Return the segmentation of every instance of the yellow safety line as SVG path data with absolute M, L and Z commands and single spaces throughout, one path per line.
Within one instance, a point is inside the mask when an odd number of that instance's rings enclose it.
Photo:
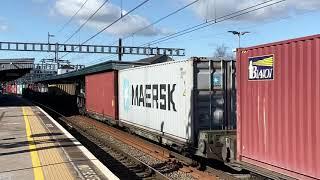
M 29 122 L 25 108 L 26 107 L 22 107 L 23 114 L 26 127 L 26 131 L 27 139 L 29 143 L 29 148 L 32 161 L 32 165 L 34 174 L 34 179 L 37 180 L 44 180 L 43 170 L 42 172 L 42 170 L 40 161 L 37 150 L 36 151 L 36 146 L 33 139 L 31 135 L 33 135 L 32 134 Z

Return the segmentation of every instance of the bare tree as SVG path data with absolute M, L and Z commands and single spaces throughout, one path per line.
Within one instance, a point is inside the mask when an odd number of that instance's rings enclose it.
M 229 49 L 228 47 L 223 44 L 222 44 L 218 46 L 217 46 L 215 50 L 213 56 L 214 54 L 214 58 L 221 58 L 234 59 L 234 55 L 233 54 Z

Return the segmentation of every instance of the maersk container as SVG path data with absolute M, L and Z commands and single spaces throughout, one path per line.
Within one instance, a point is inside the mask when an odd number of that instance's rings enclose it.
M 238 124 L 237 142 L 238 160 L 249 165 L 253 165 L 261 167 L 299 179 L 320 179 L 320 65 L 320 35 L 311 36 L 252 47 L 246 48 L 238 49 L 237 54 L 237 110 L 238 114 L 237 118 Z
M 215 61 L 204 58 L 192 58 L 191 60 L 181 61 L 177 61 L 121 70 L 119 72 L 118 84 L 119 88 L 119 116 L 120 122 L 135 129 L 139 128 L 142 135 L 150 138 L 150 134 L 156 136 L 160 142 L 175 145 L 183 145 L 190 144 L 194 147 L 197 147 L 200 138 L 202 143 L 210 143 L 207 136 L 200 133 L 208 134 L 210 130 L 221 133 L 221 130 L 235 129 L 235 121 L 229 119 L 229 113 L 225 113 L 230 109 L 226 99 L 232 99 L 227 90 L 230 83 L 227 83 L 227 75 L 232 74 L 231 70 L 233 66 L 232 61 Z M 200 154 L 201 156 L 208 156 Z
M 86 86 L 85 93 L 85 102 L 86 110 L 90 115 L 95 117 L 95 118 L 103 120 L 105 118 L 111 121 L 118 120 L 118 98 L 117 93 L 118 95 L 117 86 L 117 71 L 114 70 L 109 72 L 104 72 L 96 74 L 87 75 L 85 78 L 85 88 Z

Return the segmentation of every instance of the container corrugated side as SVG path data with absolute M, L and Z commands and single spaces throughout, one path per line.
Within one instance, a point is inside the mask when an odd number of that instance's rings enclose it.
M 115 71 L 110 71 L 112 72 L 107 72 L 89 75 L 88 74 L 85 78 L 86 86 L 86 92 L 85 90 L 86 96 L 86 110 L 100 115 L 114 119 L 118 119 L 117 104 L 118 103 L 117 98 L 117 72 Z
M 38 85 L 37 90 L 39 92 L 49 92 L 49 94 L 62 95 L 76 95 L 76 85 L 75 83 L 72 83 L 68 84 L 51 84 L 47 86 L 45 86 L 41 84 Z
M 14 94 L 17 94 L 17 85 L 15 84 L 13 84 L 11 90 L 13 91 L 10 93 Z
M 5 93 L 11 93 L 11 85 L 7 84 L 5 86 Z
M 320 179 L 320 89 L 320 35 L 316 35 L 287 41 L 238 50 L 237 59 L 237 83 L 238 87 L 237 94 L 238 132 L 237 136 L 238 150 L 238 160 L 256 165 L 300 179 Z M 273 65 L 274 75 L 273 80 L 248 80 L 249 74 L 249 57 L 260 57 L 265 55 L 273 55 Z
M 119 78 L 118 82 L 119 86 L 119 117 L 120 121 L 146 129 L 150 131 L 164 134 L 175 138 L 180 141 L 185 142 L 192 140 L 192 134 L 191 130 L 192 126 L 192 99 L 193 77 L 193 61 L 179 61 L 177 62 L 163 63 L 155 65 L 146 66 L 128 69 L 119 71 Z

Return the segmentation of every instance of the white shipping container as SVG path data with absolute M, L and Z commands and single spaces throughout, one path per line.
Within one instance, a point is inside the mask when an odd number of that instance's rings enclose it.
M 74 71 L 74 69 L 72 68 L 60 68 L 62 69 L 58 69 L 57 74 L 59 75 Z
M 119 71 L 119 117 L 120 121 L 146 129 L 155 132 L 172 137 L 180 141 L 187 142 L 193 140 L 192 127 L 192 100 L 193 78 L 193 63 L 192 59 L 187 61 L 179 61 L 146 66 L 135 68 L 127 69 Z
M 17 93 L 18 95 L 22 95 L 22 93 L 23 85 L 17 85 Z
M 213 60 L 206 58 L 198 58 L 196 57 L 186 61 L 176 61 L 120 70 L 118 76 L 119 122 L 131 131 L 154 141 L 168 145 L 178 150 L 190 147 L 197 149 L 196 155 L 204 157 L 208 157 L 221 160 L 225 156 L 220 156 L 215 152 L 221 152 L 230 145 L 221 146 L 220 138 L 227 137 L 227 138 L 234 137 L 235 131 L 234 104 L 234 78 L 233 69 L 234 65 L 233 61 Z M 207 147 L 213 148 L 210 151 Z

